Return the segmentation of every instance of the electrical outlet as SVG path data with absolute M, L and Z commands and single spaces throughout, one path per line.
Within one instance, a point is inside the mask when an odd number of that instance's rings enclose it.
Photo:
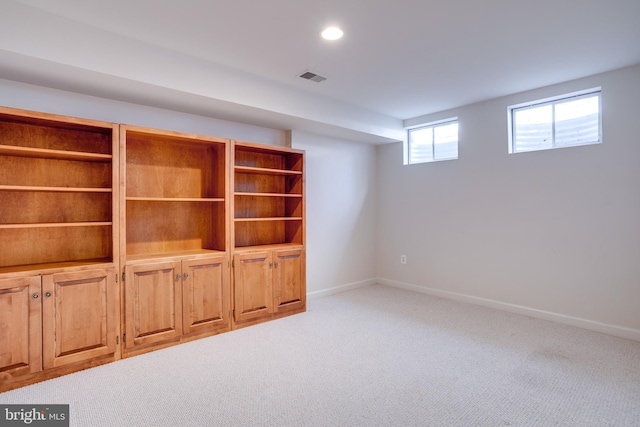
M 404 254 L 403 253 L 400 257 L 400 260 L 401 264 L 407 264 L 407 256 Z

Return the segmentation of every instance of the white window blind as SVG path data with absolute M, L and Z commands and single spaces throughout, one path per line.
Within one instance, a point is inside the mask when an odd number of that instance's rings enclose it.
M 567 95 L 542 102 L 535 102 L 525 105 L 509 107 L 510 121 L 510 140 L 509 153 L 516 153 L 590 144 L 601 143 L 601 129 L 600 90 L 575 95 Z
M 458 159 L 458 123 L 456 118 L 445 122 L 441 122 L 408 130 L 408 164 L 412 164 L 454 159 Z

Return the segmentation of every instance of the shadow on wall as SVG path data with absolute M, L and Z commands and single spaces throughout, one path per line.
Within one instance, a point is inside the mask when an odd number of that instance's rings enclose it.
M 374 259 L 375 255 L 375 224 L 376 212 L 375 189 L 375 175 L 376 153 L 375 146 L 362 143 L 338 140 L 307 134 L 296 134 L 293 143 L 294 148 L 306 150 L 307 238 L 307 292 L 314 292 L 368 279 L 375 277 Z

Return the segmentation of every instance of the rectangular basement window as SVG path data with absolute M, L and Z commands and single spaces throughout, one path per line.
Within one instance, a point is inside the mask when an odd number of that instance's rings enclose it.
M 444 160 L 458 159 L 458 123 L 457 118 L 453 118 L 442 121 L 432 123 L 408 130 L 407 153 L 405 164 L 413 164 L 430 162 Z
M 601 143 L 601 88 L 579 92 L 508 107 L 509 133 L 509 153 L 517 153 Z

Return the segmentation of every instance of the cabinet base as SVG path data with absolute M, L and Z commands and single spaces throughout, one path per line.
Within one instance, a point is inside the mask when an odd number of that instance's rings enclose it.
M 132 357 L 143 354 L 170 347 L 184 343 L 220 334 L 231 330 L 230 326 L 211 331 L 206 331 L 185 335 L 166 341 L 137 346 L 127 350 L 122 350 L 122 358 Z
M 113 362 L 118 359 L 115 354 L 110 354 L 87 361 L 67 365 L 56 368 L 53 368 L 19 377 L 13 377 L 5 378 L 0 372 L 0 393 L 40 382 L 69 374 L 102 365 Z
M 232 329 L 234 330 L 274 320 L 305 312 L 307 307 L 306 306 L 294 310 L 290 310 L 283 312 L 244 321 L 239 322 L 233 321 L 232 324 Z

